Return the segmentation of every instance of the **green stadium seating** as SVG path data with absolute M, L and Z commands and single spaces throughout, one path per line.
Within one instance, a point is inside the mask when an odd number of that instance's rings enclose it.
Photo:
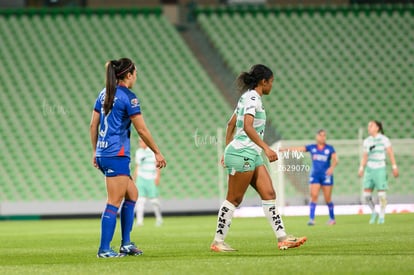
M 306 139 L 318 127 L 329 128 L 330 138 L 341 139 L 354 138 L 359 127 L 364 127 L 370 119 L 382 120 L 387 130 L 395 138 L 409 138 L 413 136 L 413 129 L 401 128 L 394 120 L 406 120 L 407 111 L 400 98 L 406 99 L 410 105 L 414 104 L 413 89 L 413 57 L 414 18 L 412 6 L 405 8 L 385 6 L 381 9 L 346 9 L 342 8 L 316 9 L 284 9 L 250 10 L 242 9 L 238 13 L 232 8 L 215 13 L 210 10 L 205 14 L 201 9 L 197 19 L 199 24 L 235 75 L 243 68 L 247 68 L 256 63 L 265 63 L 275 71 L 276 78 L 274 91 L 268 99 L 268 105 L 277 111 L 268 113 L 276 129 L 284 139 Z M 289 103 L 293 101 L 298 109 L 310 115 L 292 114 Z M 292 120 L 304 125 L 302 130 L 298 131 Z M 335 127 L 339 121 L 343 127 Z M 383 107 L 389 108 L 384 112 Z
M 2 180 L 1 202 L 35 201 L 103 201 L 106 197 L 103 176 L 91 166 L 91 154 L 88 125 L 94 102 L 99 92 L 103 88 L 105 75 L 104 65 L 107 60 L 129 56 L 138 64 L 138 80 L 134 89 L 141 101 L 144 116 L 150 129 L 168 161 L 168 168 L 162 172 L 162 195 L 164 199 L 175 198 L 217 198 L 216 148 L 213 143 L 196 147 L 194 137 L 197 132 L 201 136 L 215 136 L 217 127 L 223 127 L 231 110 L 172 25 L 157 12 L 97 13 L 59 13 L 30 13 L 0 14 L 0 57 L 2 63 L 0 76 L 4 95 L 0 105 L 4 121 L 1 131 L 3 140 L 0 165 L 6 172 Z M 137 134 L 132 135 L 132 156 L 137 146 Z
M 241 71 L 257 63 L 267 64 L 274 70 L 275 78 L 273 91 L 265 100 L 267 115 L 272 125 L 284 140 L 301 140 L 313 138 L 316 129 L 323 128 L 328 129 L 328 139 L 357 139 L 360 127 L 366 132 L 366 126 L 369 120 L 375 119 L 383 121 L 387 135 L 392 139 L 414 138 L 414 128 L 406 123 L 413 120 L 412 107 L 414 103 L 414 83 L 413 79 L 414 55 L 414 6 L 405 6 L 390 6 L 351 8 L 273 8 L 255 10 L 231 8 L 218 11 L 199 9 L 197 20 L 199 25 L 235 76 Z M 336 170 L 336 183 L 335 191 L 342 195 L 360 194 L 360 184 L 355 172 L 358 165 L 358 156 L 340 156 L 340 164 Z M 413 158 L 405 155 L 398 155 L 400 171 L 407 171 L 400 176 L 399 182 L 412 182 L 412 172 Z M 393 185 L 390 193 L 397 194 L 413 193 L 406 183 L 401 189 Z M 297 192 L 291 185 L 286 185 L 286 194 L 291 196 Z
M 104 64 L 107 60 L 128 56 L 138 64 L 138 80 L 134 90 L 140 99 L 146 121 L 168 162 L 168 168 L 162 171 L 162 199 L 209 199 L 218 197 L 216 129 L 224 126 L 232 110 L 173 26 L 162 16 L 160 10 L 54 10 L 0 12 L 0 61 L 0 79 L 4 93 L 0 105 L 3 115 L 0 172 L 3 176 L 0 194 L 0 202 L 43 201 L 103 201 L 106 196 L 102 175 L 92 167 L 88 128 L 93 105 L 97 95 L 104 85 Z M 382 6 L 378 8 L 363 7 L 355 8 L 237 8 L 204 9 L 198 12 L 198 23 L 234 75 L 256 63 L 267 63 L 275 72 L 274 90 L 265 102 L 270 122 L 284 140 L 313 138 L 315 129 L 322 127 L 329 129 L 329 139 L 356 139 L 359 127 L 365 128 L 369 119 L 382 119 L 390 138 L 413 138 L 412 107 L 414 103 L 414 47 L 414 14 L 412 6 L 405 8 Z M 338 167 L 336 191 L 346 195 L 358 194 L 358 186 L 343 181 L 344 175 L 354 175 L 355 161 L 353 157 L 345 156 Z M 401 156 L 400 169 L 409 170 L 412 158 Z M 132 153 L 137 148 L 137 134 L 132 135 Z M 296 191 L 291 185 L 287 185 L 287 195 L 294 195 Z M 393 187 L 392 192 L 402 194 L 408 189 Z M 401 176 L 401 181 L 410 182 L 410 173 Z M 250 197 L 253 191 L 249 190 L 246 197 Z

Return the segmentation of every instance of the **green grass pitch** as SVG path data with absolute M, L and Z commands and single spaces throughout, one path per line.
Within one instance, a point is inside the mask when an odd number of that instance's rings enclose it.
M 382 225 L 368 225 L 369 215 L 337 216 L 337 226 L 326 226 L 327 216 L 317 216 L 317 226 L 307 227 L 307 217 L 284 217 L 285 225 L 289 234 L 308 236 L 308 240 L 303 247 L 282 251 L 278 250 L 274 236 L 265 218 L 234 218 L 230 232 L 226 241 L 239 251 L 232 253 L 215 253 L 209 251 L 216 224 L 216 216 L 166 217 L 163 227 L 154 227 L 154 218 L 146 218 L 144 227 L 134 227 L 132 238 L 144 252 L 143 256 L 106 259 L 97 259 L 96 254 L 99 242 L 100 226 L 100 219 L 23 221 L 0 221 L 0 274 L 180 274 L 414 274 L 414 214 L 388 214 L 386 218 L 386 223 Z M 119 218 L 112 246 L 119 248 L 120 236 Z

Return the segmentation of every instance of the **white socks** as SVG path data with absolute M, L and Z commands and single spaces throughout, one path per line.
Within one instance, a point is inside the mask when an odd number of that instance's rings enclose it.
M 143 225 L 144 209 L 145 201 L 146 203 L 146 198 L 144 197 L 139 197 L 136 204 L 136 216 L 137 222 L 136 220 L 137 225 Z
M 234 211 L 237 208 L 232 204 L 229 201 L 225 200 L 220 208 L 218 214 L 217 227 L 214 239 L 215 242 L 224 242 L 231 224 L 232 219 Z M 286 234 L 282 218 L 278 211 L 277 207 L 274 200 L 262 200 L 262 204 L 264 213 L 270 224 L 275 234 L 276 238 L 280 241 L 286 238 L 287 234 Z
M 215 234 L 214 241 L 219 242 L 224 242 L 224 240 L 227 234 L 230 227 L 234 211 L 236 207 L 228 201 L 226 199 L 222 204 L 218 213 L 217 226 L 216 232 Z
M 137 201 L 136 208 L 136 216 L 137 222 L 136 220 L 137 225 L 143 225 L 144 217 L 144 209 L 147 198 L 145 197 L 139 197 Z M 154 199 L 150 199 L 150 201 L 153 207 L 154 213 L 156 220 L 156 225 L 161 225 L 163 221 L 161 211 L 160 202 L 158 198 L 152 198 Z
M 364 191 L 364 197 L 368 205 L 372 212 L 373 213 L 375 213 L 375 205 L 372 198 L 371 192 L 368 192 Z
M 149 201 L 152 203 L 155 217 L 156 219 L 157 224 L 163 223 L 162 222 L 162 218 L 160 206 L 160 201 L 156 198 L 154 198 Z
M 282 218 L 278 211 L 278 209 L 276 205 L 275 200 L 262 200 L 262 204 L 264 213 L 270 224 L 274 232 L 276 237 L 279 241 L 283 240 L 286 236 L 288 234 L 286 234 Z
M 379 218 L 384 218 L 385 216 L 385 212 L 387 204 L 386 193 L 385 191 L 378 191 L 378 195 L 379 203 L 380 207 Z M 366 201 L 372 212 L 373 213 L 375 213 L 375 204 L 372 198 L 372 196 L 370 192 L 365 192 L 364 190 L 364 196 Z
M 382 218 L 382 220 L 385 216 L 385 211 L 387 203 L 386 196 L 386 192 L 384 191 L 380 191 L 379 190 L 378 195 L 379 200 L 380 208 L 379 218 Z

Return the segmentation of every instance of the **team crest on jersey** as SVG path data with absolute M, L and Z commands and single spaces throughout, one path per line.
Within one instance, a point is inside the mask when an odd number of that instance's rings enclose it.
M 131 101 L 131 107 L 135 107 L 139 106 L 139 100 L 137 98 L 133 98 Z
M 324 152 L 327 156 L 330 152 L 329 149 L 325 149 Z
M 251 164 L 250 163 L 246 161 L 243 166 L 244 171 L 245 170 L 248 170 L 251 166 Z

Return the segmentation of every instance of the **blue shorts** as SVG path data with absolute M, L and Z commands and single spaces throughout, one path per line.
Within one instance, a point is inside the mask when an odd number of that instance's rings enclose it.
M 318 184 L 326 186 L 333 185 L 334 183 L 333 175 L 327 176 L 324 171 L 324 173 L 319 173 L 311 174 L 309 178 L 309 184 Z
M 97 157 L 96 160 L 97 163 L 99 168 L 106 177 L 111 177 L 124 175 L 130 177 L 130 158 L 125 156 L 121 156 L 123 157 Z

